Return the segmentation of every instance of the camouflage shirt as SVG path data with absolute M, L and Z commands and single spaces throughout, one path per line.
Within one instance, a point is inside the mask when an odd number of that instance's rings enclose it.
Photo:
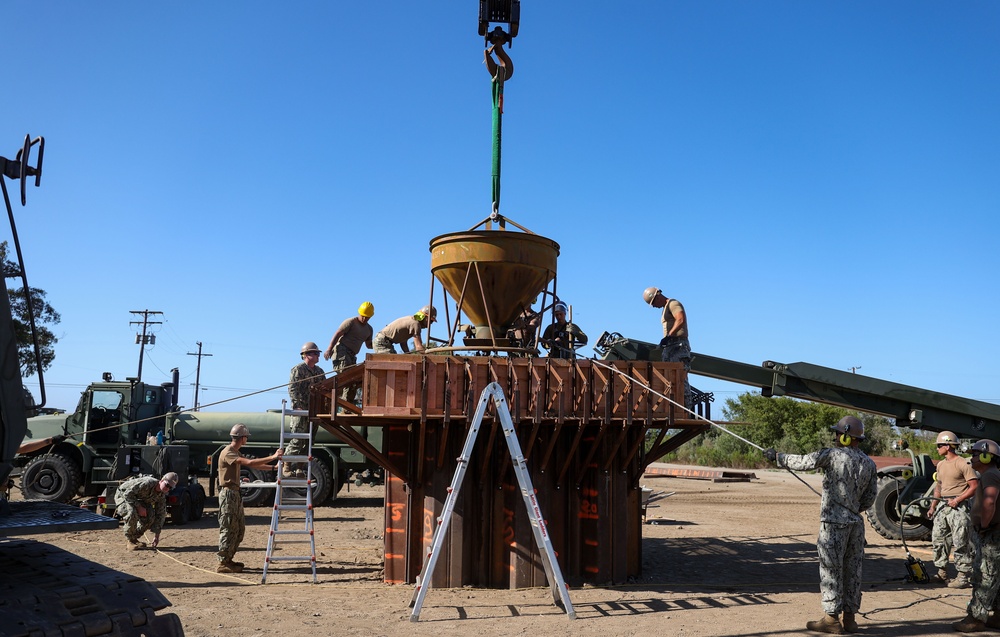
M 877 470 L 874 462 L 862 451 L 855 447 L 828 448 L 806 455 L 778 454 L 778 466 L 800 471 L 812 470 L 818 468 L 824 469 L 823 488 L 821 510 L 821 521 L 838 524 L 850 524 L 863 522 L 860 512 L 867 510 L 874 502 L 877 490 Z
M 152 512 L 153 521 L 149 529 L 155 534 L 160 533 L 165 522 L 166 514 L 166 495 L 158 489 L 159 479 L 151 476 L 136 476 L 126 480 L 119 485 L 116 498 L 128 503 L 135 510 L 139 504 Z
M 291 369 L 290 378 L 290 382 L 288 390 L 291 403 L 291 408 L 300 410 L 308 409 L 310 389 L 313 385 L 323 380 L 325 375 L 323 370 L 318 366 L 314 366 L 311 370 L 304 361 Z

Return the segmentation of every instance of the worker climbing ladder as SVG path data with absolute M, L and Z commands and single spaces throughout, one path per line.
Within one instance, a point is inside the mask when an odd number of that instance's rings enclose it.
M 563 607 L 569 619 L 576 617 L 540 508 L 502 389 L 498 383 L 492 382 L 483 391 L 461 454 L 457 460 L 458 464 L 433 536 L 431 547 L 428 551 L 410 603 L 412 610 L 410 621 L 417 622 L 448 529 L 488 403 L 492 397 L 500 420 L 522 496 L 526 506 L 531 528 L 540 553 L 543 567 L 552 590 L 555 604 Z
M 282 403 L 279 448 L 284 448 L 286 439 L 304 439 L 307 443 L 307 455 L 285 455 L 278 460 L 275 485 L 276 491 L 261 583 L 265 583 L 272 562 L 310 562 L 312 573 L 312 582 L 317 584 L 315 539 L 314 535 L 311 468 L 312 452 L 312 437 L 309 431 L 302 433 L 287 431 L 288 417 L 308 417 L 308 411 L 286 409 L 286 401 Z M 283 477 L 283 463 L 305 464 L 305 479 Z M 286 545 L 294 550 L 308 544 L 309 554 L 285 555 Z M 286 514 L 304 512 L 304 518 L 293 517 Z M 296 528 L 280 528 L 280 524 L 291 525 Z M 283 550 L 276 554 L 279 544 Z M 304 524 L 298 528 L 297 523 Z

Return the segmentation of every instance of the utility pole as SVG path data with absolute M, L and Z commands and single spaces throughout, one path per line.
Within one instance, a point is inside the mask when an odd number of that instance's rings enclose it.
M 196 376 L 194 400 L 194 410 L 198 410 L 199 406 L 200 369 L 202 357 L 209 357 L 213 354 L 202 354 L 202 342 L 196 342 L 198 349 L 197 353 L 188 352 L 187 355 L 193 355 L 198 357 L 196 371 Z
M 142 321 L 130 321 L 130 325 L 142 325 L 142 331 L 141 336 L 137 333 L 135 343 L 140 345 L 140 351 L 137 378 L 141 383 L 142 368 L 144 349 L 146 344 L 155 344 L 155 334 L 146 335 L 148 326 L 162 324 L 162 321 L 151 321 L 149 316 L 162 315 L 162 311 L 151 311 L 147 309 L 145 310 L 134 310 L 129 312 L 135 315 L 142 315 Z

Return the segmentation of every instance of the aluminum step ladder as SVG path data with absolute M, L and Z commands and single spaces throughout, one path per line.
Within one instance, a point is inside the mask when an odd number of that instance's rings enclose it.
M 569 619 L 575 619 L 576 615 L 547 530 L 547 526 L 541 512 L 525 461 L 502 389 L 498 383 L 492 382 L 483 391 L 463 449 L 457 460 L 457 467 L 441 515 L 438 519 L 431 546 L 427 553 L 409 605 L 412 609 L 410 622 L 418 621 L 421 608 L 432 578 L 469 463 L 489 400 L 493 399 L 500 420 L 522 496 L 526 507 L 535 541 L 539 549 L 544 570 L 552 590 L 554 603 L 565 610 Z
M 310 416 L 307 410 L 286 410 L 287 401 L 283 401 L 281 413 L 281 424 L 279 436 L 279 448 L 284 448 L 286 439 L 305 439 L 307 443 L 307 455 L 285 455 L 277 461 L 275 487 L 276 491 L 261 583 L 265 583 L 272 562 L 310 562 L 312 573 L 312 583 L 317 583 L 312 490 L 311 464 L 312 456 L 312 437 L 310 431 L 299 433 L 287 431 L 288 417 Z M 306 465 L 306 479 L 283 477 L 282 470 L 285 462 Z M 287 546 L 295 548 L 308 545 L 309 553 L 305 555 L 285 555 L 284 551 L 274 554 L 280 543 L 283 550 Z M 280 523 L 287 525 L 302 522 L 302 527 L 280 529 Z M 282 516 L 289 512 L 304 512 L 303 518 Z

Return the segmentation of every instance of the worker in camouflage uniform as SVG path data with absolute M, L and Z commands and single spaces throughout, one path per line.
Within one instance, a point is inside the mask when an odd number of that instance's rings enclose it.
M 969 505 L 977 490 L 978 479 L 970 461 L 956 452 L 959 441 L 954 432 L 942 431 L 937 436 L 938 453 L 943 457 L 936 467 L 934 494 L 927 515 L 933 519 L 932 542 L 934 553 L 934 564 L 939 568 L 935 578 L 938 582 L 946 582 L 949 588 L 969 588 L 976 548 L 971 533 L 971 523 L 969 515 Z M 957 575 L 954 580 L 948 581 L 947 566 L 953 550 Z
M 689 340 L 689 327 L 684 306 L 676 299 L 666 297 L 658 287 L 647 287 L 643 293 L 643 299 L 650 306 L 656 308 L 662 308 L 661 317 L 663 336 L 659 344 L 662 349 L 661 358 L 662 362 L 678 362 L 682 363 L 686 372 L 690 372 L 692 355 Z M 689 410 L 693 409 L 693 395 L 687 378 L 685 375 L 684 388 L 685 407 Z
M 588 341 L 587 335 L 575 324 L 567 321 L 568 307 L 564 302 L 556 302 L 553 307 L 554 322 L 546 327 L 539 342 L 544 347 L 550 351 L 549 356 L 553 358 L 570 359 L 575 357 L 575 350 L 579 347 L 586 345 Z
M 395 345 L 399 345 L 403 353 L 409 353 L 408 340 L 413 339 L 415 352 L 424 352 L 426 348 L 420 336 L 422 329 L 429 328 L 432 323 L 436 322 L 437 310 L 432 306 L 425 306 L 413 315 L 399 318 L 390 323 L 374 336 L 374 353 L 384 353 L 391 354 L 395 353 Z
M 127 479 L 119 485 L 115 495 L 116 515 L 124 521 L 124 532 L 129 550 L 145 549 L 148 545 L 140 539 L 147 530 L 153 531 L 154 537 L 151 547 L 155 548 L 159 545 L 161 531 L 166 519 L 166 495 L 177 485 L 179 478 L 178 473 L 170 472 L 159 479 L 151 476 L 137 476 Z
M 979 482 L 971 509 L 972 528 L 978 541 L 979 550 L 974 564 L 972 580 L 972 598 L 969 604 L 966 618 L 952 626 L 958 632 L 979 632 L 989 629 L 1000 630 L 1000 551 L 1000 515 L 996 514 L 996 506 L 1000 491 L 1000 445 L 993 441 L 983 439 L 972 445 L 972 466 L 979 476 Z
M 864 425 L 857 417 L 845 416 L 833 428 L 837 436 L 835 448 L 828 448 L 806 455 L 777 454 L 774 449 L 765 450 L 765 457 L 782 467 L 800 471 L 824 468 L 820 531 L 817 543 L 820 571 L 820 581 L 824 618 L 807 623 L 807 629 L 818 632 L 836 634 L 857 631 L 856 613 L 861 609 L 862 561 L 865 542 L 865 527 L 861 513 L 871 507 L 875 499 L 877 488 L 877 470 L 875 464 L 858 446 L 864 438 Z M 838 616 L 843 612 L 843 624 Z
M 310 387 L 324 379 L 325 373 L 317 364 L 321 351 L 314 342 L 306 342 L 301 349 L 302 362 L 291 369 L 288 390 L 292 410 L 309 410 Z M 315 436 L 317 426 L 311 426 L 308 416 L 292 416 L 289 426 L 290 431 L 296 433 L 310 433 Z M 292 438 L 284 449 L 287 455 L 306 456 L 308 451 L 308 443 L 302 438 Z M 305 463 L 283 463 L 282 473 L 285 477 L 306 478 Z
M 219 521 L 220 531 L 217 573 L 241 573 L 245 564 L 232 560 L 245 535 L 245 519 L 240 486 L 241 478 L 240 473 L 241 467 L 257 469 L 266 469 L 273 468 L 273 463 L 283 456 L 283 450 L 279 449 L 272 455 L 264 458 L 248 458 L 241 455 L 240 448 L 245 445 L 250 434 L 249 429 L 241 422 L 230 428 L 231 443 L 222 452 L 218 460 L 219 492 Z

